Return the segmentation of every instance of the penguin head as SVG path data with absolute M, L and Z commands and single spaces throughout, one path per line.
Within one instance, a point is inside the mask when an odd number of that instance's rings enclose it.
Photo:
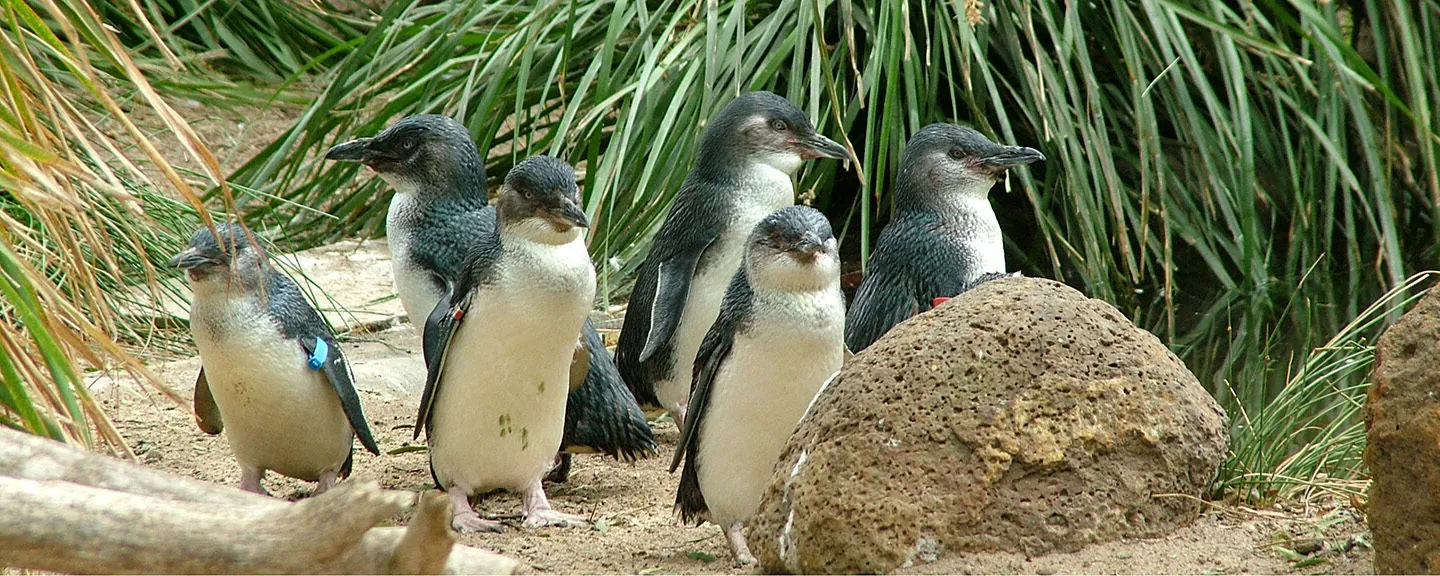
M 786 99 L 768 91 L 756 91 L 739 96 L 718 113 L 707 126 L 699 143 L 698 166 L 714 165 L 735 168 L 757 163 L 768 165 L 793 176 L 803 161 L 818 158 L 849 159 L 849 152 L 844 146 L 817 133 L 806 114 Z
M 426 196 L 453 194 L 477 189 L 483 193 L 485 180 L 483 160 L 468 130 L 449 116 L 426 114 L 406 117 L 388 127 L 375 137 L 352 140 L 333 147 L 325 154 L 328 160 L 356 162 L 369 166 L 398 193 Z
M 241 225 L 230 223 L 216 224 L 215 233 L 203 226 L 193 234 L 188 247 L 177 254 L 168 262 L 172 266 L 185 270 L 192 283 L 214 280 L 228 281 L 233 278 L 244 280 L 256 280 L 266 264 L 266 252 Z
M 508 172 L 500 192 L 497 208 L 501 230 L 519 233 L 536 241 L 559 244 L 571 241 L 590 225 L 582 207 L 574 168 L 564 161 L 554 157 L 541 155 L 529 158 L 518 164 Z
M 915 193 L 930 191 L 941 193 L 961 192 L 984 197 L 1008 169 L 1044 160 L 1044 155 L 1037 150 L 1027 147 L 996 144 L 971 128 L 950 124 L 936 123 L 925 127 L 911 138 L 902 156 L 898 188 Z
M 839 282 L 839 259 L 837 243 L 828 220 L 818 210 L 805 206 L 789 206 L 773 212 L 756 225 L 747 242 L 745 257 L 746 272 L 753 288 L 789 291 L 811 291 L 823 289 Z

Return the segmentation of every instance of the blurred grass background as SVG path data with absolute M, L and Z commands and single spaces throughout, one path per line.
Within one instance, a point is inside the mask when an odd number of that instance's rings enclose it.
M 860 164 L 813 163 L 800 175 L 800 194 L 836 222 L 848 261 L 858 267 L 890 214 L 890 184 L 907 136 L 933 120 L 968 123 L 1006 142 L 1040 148 L 1050 160 L 1015 173 L 992 198 L 1006 232 L 1010 268 L 1065 281 L 1111 303 L 1170 345 L 1231 412 L 1234 450 L 1215 493 L 1254 502 L 1316 490 L 1351 493 L 1363 488 L 1361 404 L 1375 336 L 1430 284 L 1440 243 L 1440 2 L 1146 0 L 1087 3 L 1022 0 L 761 0 L 296 2 L 291 0 L 18 0 L 6 4 L 0 121 L 0 269 L 5 275 L 1 423 L 83 442 L 104 415 L 84 408 L 75 364 L 136 366 L 127 352 L 185 336 L 184 330 L 157 330 L 153 314 L 116 314 L 155 306 L 113 287 L 156 277 L 155 266 L 203 215 L 202 188 L 210 206 L 284 232 L 281 244 L 297 250 L 345 237 L 382 235 L 389 190 L 351 165 L 316 160 L 335 141 L 374 134 L 401 115 L 435 111 L 460 118 L 487 154 L 492 184 L 516 161 L 537 153 L 559 154 L 581 167 L 602 296 L 618 304 L 688 166 L 703 122 L 741 90 L 772 89 L 805 108 L 822 132 L 854 147 Z M 295 124 L 232 173 L 221 175 L 198 138 L 178 151 L 202 168 L 178 173 L 138 129 L 100 133 L 86 123 L 143 112 L 173 134 L 185 135 L 185 121 L 164 103 L 180 98 L 215 107 L 256 106 L 286 110 Z

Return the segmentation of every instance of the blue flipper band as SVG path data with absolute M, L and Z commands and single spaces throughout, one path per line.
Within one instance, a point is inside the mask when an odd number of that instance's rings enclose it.
M 323 366 L 325 361 L 328 356 L 328 344 L 323 338 L 317 338 L 315 349 L 308 361 L 308 366 L 313 370 L 320 370 Z

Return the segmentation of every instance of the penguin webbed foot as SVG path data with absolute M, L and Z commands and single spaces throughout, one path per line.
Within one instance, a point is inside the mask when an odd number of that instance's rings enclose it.
M 523 527 L 531 529 L 550 526 L 559 527 L 580 527 L 589 525 L 588 521 L 583 517 L 558 511 L 550 508 L 538 510 L 526 510 Z
M 551 507 L 540 479 L 536 479 L 531 485 L 526 488 L 522 496 L 524 512 L 524 519 L 523 526 L 528 529 L 538 528 L 547 526 L 566 527 L 581 527 L 589 524 L 584 517 L 560 512 Z
M 321 495 L 335 486 L 338 482 L 338 477 L 336 471 L 327 471 L 321 473 L 318 478 L 318 486 L 314 493 L 315 496 Z
M 743 522 L 735 522 L 725 529 L 725 535 L 730 548 L 737 564 L 742 567 L 756 564 L 757 560 L 750 551 L 743 533 Z
M 482 532 L 504 533 L 504 526 L 498 521 L 486 519 L 473 509 L 470 503 L 468 493 L 462 489 L 453 487 L 446 491 L 452 503 L 452 528 L 458 532 L 464 534 Z
M 242 490 L 266 496 L 272 496 L 263 486 L 262 482 L 266 471 L 264 468 L 246 466 L 242 464 L 240 486 Z
M 487 532 L 501 533 L 505 531 L 503 524 L 499 521 L 483 518 L 475 510 L 468 510 L 461 513 L 456 513 L 452 519 L 452 527 L 458 532 L 464 534 Z
M 678 430 L 683 432 L 684 428 L 684 424 L 687 414 L 688 405 L 682 404 L 673 410 L 668 411 Z

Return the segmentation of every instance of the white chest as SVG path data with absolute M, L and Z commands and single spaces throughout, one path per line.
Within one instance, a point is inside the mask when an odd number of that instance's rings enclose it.
M 755 322 L 749 332 L 737 334 L 732 351 L 713 383 L 700 434 L 697 459 L 700 485 L 713 519 L 722 525 L 752 516 L 788 437 L 824 381 L 839 368 L 843 360 L 844 303 L 837 287 L 825 291 L 768 300 L 757 294 Z
M 393 282 L 411 323 L 419 329 L 423 327 L 430 313 L 443 295 L 437 290 L 431 281 L 428 272 L 414 266 L 412 235 L 420 208 L 413 195 L 396 193 L 392 199 L 387 215 L 387 239 L 390 252 Z
M 558 246 L 520 244 L 507 247 L 498 278 L 473 296 L 470 311 L 452 339 L 433 412 L 430 439 L 432 465 L 443 487 L 458 486 L 473 494 L 496 488 L 520 490 L 546 472 L 563 436 L 570 359 L 583 322 L 590 309 L 594 291 L 594 272 L 582 241 Z
M 198 293 L 192 308 L 192 329 L 209 385 L 225 426 L 225 435 L 241 464 L 272 470 L 287 476 L 314 481 L 322 471 L 337 470 L 350 453 L 353 433 L 337 397 L 323 373 L 309 369 L 298 342 L 284 338 L 257 296 L 227 297 L 217 290 L 209 294 Z
M 1002 232 L 994 211 L 986 197 L 963 196 L 955 199 L 953 204 L 946 213 L 947 224 L 956 236 L 955 240 L 963 247 L 963 253 L 968 260 L 966 268 L 968 275 L 962 282 L 969 283 L 983 274 L 993 272 L 1002 274 L 1006 271 Z
M 743 257 L 745 245 L 750 233 L 759 222 L 775 210 L 794 204 L 794 190 L 790 175 L 768 164 L 759 163 L 752 167 L 742 186 L 735 190 L 735 206 L 726 227 L 710 250 L 705 268 L 697 270 L 692 280 L 682 319 L 673 338 L 672 367 L 669 377 L 656 383 L 656 393 L 663 407 L 673 410 L 689 401 L 693 361 L 705 334 L 718 315 L 724 294 Z

